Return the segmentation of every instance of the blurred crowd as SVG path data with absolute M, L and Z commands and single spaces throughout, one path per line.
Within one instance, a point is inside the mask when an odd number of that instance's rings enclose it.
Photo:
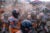
M 15 8 L 10 12 L 10 14 L 7 14 L 8 12 L 3 14 L 3 16 L 1 16 L 1 20 L 0 20 L 0 31 L 1 33 L 50 33 L 50 30 L 49 29 L 50 29 L 50 25 L 47 24 L 47 22 L 50 22 L 50 4 L 44 5 L 44 4 L 41 4 L 41 2 L 31 2 L 29 3 L 30 6 L 27 5 L 26 6 L 24 5 L 26 8 L 23 9 L 21 6 L 21 10 L 20 7 L 19 8 L 17 7 L 18 9 L 15 9 Z M 30 8 L 30 7 L 32 7 Z M 11 14 L 11 15 L 10 15 Z

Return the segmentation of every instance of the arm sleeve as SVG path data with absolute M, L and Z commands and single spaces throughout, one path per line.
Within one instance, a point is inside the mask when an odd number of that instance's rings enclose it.
M 15 21 L 14 20 L 14 18 L 9 18 L 8 20 L 11 22 Z

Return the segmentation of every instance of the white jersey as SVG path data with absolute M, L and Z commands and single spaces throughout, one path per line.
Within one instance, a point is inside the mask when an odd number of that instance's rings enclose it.
M 2 22 L 7 23 L 8 23 L 8 19 L 4 18 L 4 16 L 1 17 Z

